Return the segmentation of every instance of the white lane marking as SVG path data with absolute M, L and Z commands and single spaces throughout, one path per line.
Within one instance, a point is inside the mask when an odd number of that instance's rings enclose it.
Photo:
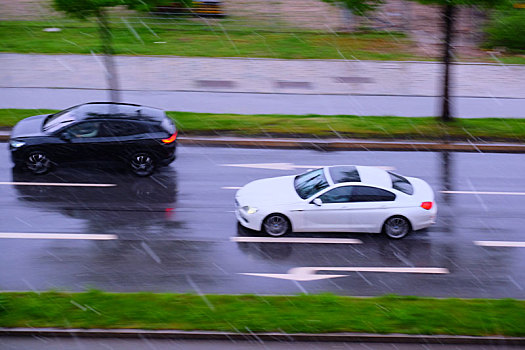
M 108 234 L 78 234 L 56 233 L 20 233 L 0 232 L 0 238 L 15 239 L 59 239 L 82 240 L 114 240 L 118 239 L 118 235 Z
M 250 164 L 220 164 L 220 166 L 238 167 L 249 168 L 263 169 L 278 170 L 282 170 L 289 171 L 297 169 L 316 169 L 321 168 L 327 165 L 296 165 L 292 163 L 252 163 Z M 374 166 L 384 170 L 395 170 L 395 167 L 389 166 Z
M 512 195 L 525 196 L 525 192 L 500 192 L 480 191 L 440 191 L 441 193 L 450 194 L 465 194 L 486 195 Z
M 72 187 L 114 187 L 118 185 L 114 184 L 104 184 L 82 183 L 57 183 L 37 182 L 0 182 L 0 185 L 5 185 L 28 186 L 49 186 Z
M 327 274 L 319 275 L 315 272 L 322 271 L 355 272 L 365 272 L 388 273 L 407 273 L 430 274 L 448 274 L 449 270 L 445 268 L 429 267 L 299 267 L 290 269 L 287 274 L 244 273 L 240 273 L 240 274 L 253 276 L 275 278 L 297 281 L 309 281 L 333 278 L 344 277 L 349 275 L 329 275 Z
M 241 188 L 240 186 L 227 186 L 225 187 L 221 187 L 221 189 L 232 190 L 237 190 Z
M 525 248 L 525 242 L 515 241 L 474 241 L 474 244 L 479 246 L 492 247 L 514 247 Z
M 363 242 L 358 239 L 344 239 L 328 238 L 324 238 L 296 237 L 287 237 L 280 238 L 274 237 L 230 237 L 230 241 L 235 242 L 263 243 L 302 243 L 325 244 L 362 244 Z

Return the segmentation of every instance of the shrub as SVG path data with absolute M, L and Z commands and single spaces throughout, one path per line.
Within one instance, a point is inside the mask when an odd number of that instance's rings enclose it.
M 511 9 L 513 10 L 502 11 L 498 11 L 493 17 L 489 25 L 486 29 L 488 47 L 504 47 L 513 52 L 525 52 L 525 9 Z

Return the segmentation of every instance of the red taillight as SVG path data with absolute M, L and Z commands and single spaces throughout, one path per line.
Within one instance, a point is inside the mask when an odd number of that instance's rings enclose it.
M 177 136 L 178 132 L 177 130 L 175 133 L 168 138 L 164 139 L 162 139 L 162 143 L 163 142 L 167 144 L 171 143 L 175 140 Z
M 430 210 L 432 208 L 433 204 L 433 202 L 422 202 L 421 207 L 426 210 Z

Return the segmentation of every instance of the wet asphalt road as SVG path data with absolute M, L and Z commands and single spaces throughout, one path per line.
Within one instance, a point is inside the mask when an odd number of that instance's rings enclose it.
M 525 298 L 525 248 L 480 246 L 478 240 L 494 246 L 494 241 L 525 242 L 525 210 L 525 154 L 503 154 L 407 152 L 319 152 L 311 150 L 281 150 L 179 147 L 177 161 L 151 178 L 139 179 L 118 170 L 99 170 L 91 168 L 60 169 L 50 174 L 36 177 L 12 171 L 6 144 L 0 144 L 0 234 L 58 234 L 50 239 L 0 238 L 0 290 L 81 290 L 92 288 L 114 291 L 162 291 L 179 292 L 285 294 L 332 292 L 337 294 L 366 296 L 390 293 L 442 297 L 502 297 Z M 232 240 L 257 234 L 238 228 L 233 212 L 234 188 L 259 178 L 303 172 L 304 168 L 332 164 L 356 164 L 394 167 L 398 173 L 424 178 L 436 190 L 439 209 L 437 224 L 425 232 L 418 232 L 400 241 L 393 241 L 376 234 L 342 234 L 312 233 L 295 237 L 350 238 L 361 240 L 362 244 L 267 243 L 239 243 Z M 333 272 L 330 267 L 436 267 L 449 269 L 447 274 L 424 274 L 381 272 Z M 317 274 L 341 274 L 345 277 L 307 281 L 248 275 L 242 273 L 275 274 L 283 278 L 292 267 L 323 267 Z M 71 187 L 20 184 L 36 182 L 95 184 L 100 187 L 75 186 Z M 263 168 L 228 166 L 228 164 L 256 164 Z M 56 239 L 61 238 L 80 238 L 74 234 L 87 234 L 81 239 Z M 442 190 L 466 192 L 446 194 Z

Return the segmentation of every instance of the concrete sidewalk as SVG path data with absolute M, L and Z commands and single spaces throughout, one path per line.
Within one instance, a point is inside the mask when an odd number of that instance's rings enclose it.
M 340 94 L 396 96 L 440 96 L 442 65 L 436 62 L 413 62 L 338 60 L 292 60 L 249 58 L 203 58 L 160 56 L 115 56 L 120 83 L 120 89 L 140 91 L 189 91 L 303 94 Z M 45 88 L 106 89 L 105 69 L 100 55 L 54 55 L 1 53 L 0 58 L 0 88 Z M 525 65 L 509 65 L 462 63 L 453 65 L 453 95 L 465 97 L 504 98 L 525 99 Z

